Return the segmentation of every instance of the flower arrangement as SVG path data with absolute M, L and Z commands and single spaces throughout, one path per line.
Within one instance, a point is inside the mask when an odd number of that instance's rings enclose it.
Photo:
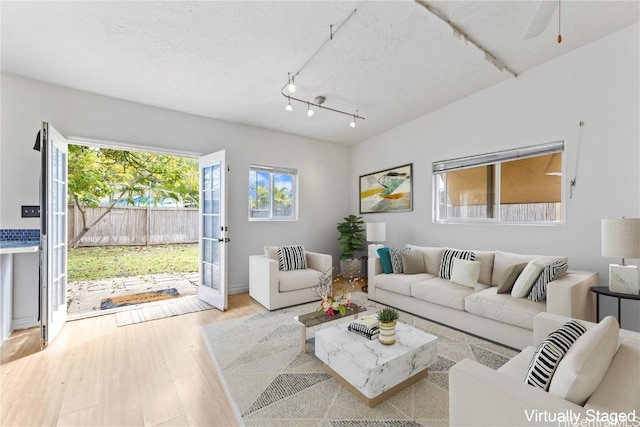
M 351 294 L 343 294 L 339 296 L 335 296 L 333 293 L 333 283 L 335 280 L 333 274 L 333 269 L 329 268 L 319 273 L 318 284 L 315 285 L 312 290 L 315 296 L 321 299 L 321 303 L 316 312 L 319 314 L 323 313 L 328 316 L 334 316 L 337 312 L 343 315 L 346 313 L 346 309 L 352 305 L 350 300 Z

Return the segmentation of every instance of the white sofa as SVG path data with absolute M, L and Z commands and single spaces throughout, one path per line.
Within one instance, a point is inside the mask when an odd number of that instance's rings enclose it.
M 320 299 L 312 293 L 312 287 L 318 283 L 320 273 L 332 268 L 332 256 L 314 252 L 305 251 L 307 269 L 284 271 L 279 270 L 279 265 L 277 253 L 277 247 L 265 247 L 265 255 L 253 255 L 249 257 L 250 268 L 249 289 L 250 296 L 266 308 L 272 310 L 318 300 Z
M 599 385 L 582 406 L 525 383 L 524 379 L 537 345 L 551 333 L 571 319 L 567 317 L 548 313 L 539 313 L 534 320 L 534 346 L 528 347 L 496 371 L 469 359 L 464 359 L 449 370 L 449 409 L 451 426 L 485 426 L 604 425 L 584 421 L 598 416 L 624 416 L 635 411 L 636 421 L 628 423 L 622 422 L 608 425 L 640 425 L 640 333 L 620 329 L 618 333 L 618 347 Z M 558 414 L 569 414 L 580 419 L 577 424 L 559 423 L 553 419 Z M 591 329 L 595 323 L 580 321 L 587 329 Z M 580 375 L 590 375 L 591 371 Z
M 420 251 L 424 257 L 426 273 L 412 274 L 384 274 L 379 258 L 370 257 L 368 261 L 368 295 L 370 299 L 517 349 L 523 349 L 533 342 L 533 319 L 538 313 L 546 311 L 578 319 L 593 320 L 595 316 L 595 306 L 590 288 L 599 285 L 598 272 L 572 271 L 548 284 L 546 300 L 541 302 L 533 302 L 526 299 L 512 297 L 510 293 L 498 294 L 496 286 L 506 269 L 513 264 L 532 261 L 544 256 L 519 254 L 497 251 L 485 251 L 473 250 L 476 260 L 481 262 L 478 284 L 475 288 L 468 288 L 437 277 L 444 248 L 407 245 L 413 251 Z

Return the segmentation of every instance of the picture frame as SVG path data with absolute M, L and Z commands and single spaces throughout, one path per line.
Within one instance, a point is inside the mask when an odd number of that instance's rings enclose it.
M 413 199 L 412 185 L 413 175 L 412 171 L 413 163 L 400 166 L 371 173 L 359 176 L 360 210 L 360 214 L 387 212 L 401 212 L 412 211 Z

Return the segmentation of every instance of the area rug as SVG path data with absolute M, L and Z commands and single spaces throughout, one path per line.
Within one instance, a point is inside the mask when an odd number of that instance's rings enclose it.
M 176 288 L 169 288 L 160 290 L 134 294 L 129 295 L 125 295 L 102 299 L 100 307 L 101 310 L 105 310 L 120 307 L 164 300 L 179 297 L 180 295 Z
M 518 352 L 450 328 L 401 312 L 399 320 L 438 337 L 439 361 L 429 369 L 428 376 L 375 407 L 370 409 L 323 370 L 322 363 L 314 355 L 301 352 L 301 326 L 293 320 L 294 316 L 315 310 L 317 303 L 304 305 L 203 326 L 202 333 L 225 386 L 240 424 L 248 426 L 308 426 L 337 427 L 354 426 L 391 427 L 448 426 L 448 372 L 451 366 L 465 358 L 473 359 L 496 370 Z M 366 300 L 366 294 L 358 293 L 353 298 L 356 303 L 367 307 L 367 314 L 373 314 L 382 306 Z M 330 327 L 340 322 L 351 322 L 350 317 L 308 329 L 308 336 L 313 336 L 317 328 Z
M 185 314 L 212 309 L 213 307 L 199 299 L 197 296 L 190 296 L 181 298 L 175 301 L 165 302 L 158 304 L 146 305 L 139 308 L 129 310 L 116 313 L 116 321 L 118 327 L 155 320 Z

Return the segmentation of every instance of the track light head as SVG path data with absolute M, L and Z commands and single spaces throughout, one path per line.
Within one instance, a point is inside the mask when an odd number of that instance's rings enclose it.
M 312 117 L 315 113 L 310 107 L 309 103 L 308 105 L 308 108 L 307 113 L 308 117 Z
M 356 122 L 355 115 L 353 119 L 350 123 L 350 126 L 351 128 L 355 128 L 356 126 Z
M 289 76 L 288 79 L 287 89 L 289 93 L 295 93 L 296 91 L 295 81 L 295 77 L 291 76 L 290 72 L 288 75 Z
M 290 112 L 294 109 L 292 107 L 290 98 L 289 98 L 287 106 L 285 108 L 286 111 Z

